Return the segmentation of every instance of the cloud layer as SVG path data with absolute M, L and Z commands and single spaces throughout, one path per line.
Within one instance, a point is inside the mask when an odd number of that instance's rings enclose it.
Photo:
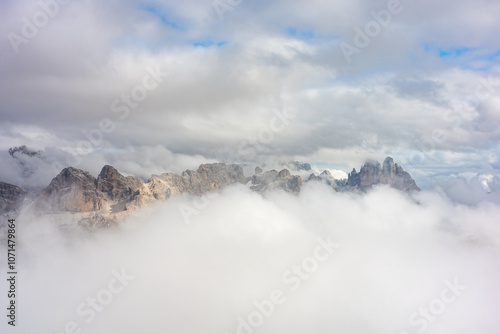
M 474 206 L 455 204 L 443 194 L 423 192 L 410 197 L 385 187 L 376 189 L 365 196 L 335 192 L 323 184 L 307 185 L 298 197 L 275 191 L 264 196 L 252 192 L 242 186 L 231 186 L 219 195 L 205 200 L 184 196 L 133 213 L 118 230 L 81 237 L 61 234 L 47 218 L 35 217 L 25 213 L 18 217 L 19 280 L 18 329 L 26 333 L 60 333 L 67 326 L 77 326 L 85 333 L 135 333 L 140 330 L 150 332 L 201 333 L 307 333 L 344 332 L 354 333 L 416 333 L 424 328 L 427 333 L 497 333 L 500 327 L 496 311 L 499 306 L 498 283 L 500 276 L 497 264 L 500 248 L 498 218 L 500 206 L 485 202 Z M 275 297 L 279 300 L 259 321 L 258 306 Z M 187 221 L 179 209 L 181 204 L 197 209 Z M 339 246 L 330 252 L 321 245 L 332 243 Z M 240 318 L 245 322 L 260 326 L 242 325 Z
M 358 47 L 349 64 L 340 49 L 341 42 L 356 46 L 358 28 L 363 32 L 385 10 L 394 5 L 393 1 L 359 1 L 349 3 L 313 1 L 232 2 L 220 16 L 212 2 L 187 1 L 183 2 L 97 1 L 71 2 L 50 7 L 53 15 L 43 25 L 42 6 L 35 2 L 4 2 L 0 5 L 7 18 L 1 22 L 0 56 L 4 65 L 0 70 L 0 150 L 24 144 L 37 149 L 56 149 L 72 153 L 94 165 L 94 155 L 166 148 L 162 160 L 167 160 L 170 153 L 236 162 L 303 157 L 307 161 L 330 164 L 331 169 L 344 162 L 351 168 L 359 165 L 367 158 L 381 159 L 390 154 L 398 161 L 408 161 L 421 173 L 436 174 L 435 165 L 446 166 L 446 172 L 481 172 L 490 167 L 498 170 L 499 106 L 498 37 L 497 2 L 488 0 L 471 3 L 467 1 L 416 2 L 402 1 L 386 26 L 382 25 L 366 47 Z M 279 132 L 270 132 L 270 123 L 277 112 L 289 112 L 297 115 Z M 254 143 L 257 155 L 250 158 L 242 152 L 242 143 Z M 27 21 L 40 24 L 32 38 L 25 37 Z M 148 162 L 141 164 L 140 153 L 132 158 L 128 153 L 122 156 L 146 169 Z M 25 38 L 26 42 L 13 49 L 12 34 Z M 75 159 L 64 157 L 59 161 L 65 165 L 75 165 Z M 176 169 L 176 164 L 154 168 Z

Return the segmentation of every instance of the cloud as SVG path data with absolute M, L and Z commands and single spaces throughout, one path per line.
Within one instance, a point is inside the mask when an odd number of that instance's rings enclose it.
M 177 154 L 200 155 L 213 160 L 238 160 L 238 145 L 268 126 L 274 110 L 291 109 L 299 116 L 258 154 L 255 163 L 275 156 L 289 160 L 301 155 L 312 160 L 326 150 L 359 152 L 363 160 L 377 154 L 378 160 L 394 151 L 419 150 L 425 157 L 436 150 L 444 154 L 474 151 L 478 158 L 461 170 L 469 169 L 492 150 L 499 137 L 496 112 L 498 84 L 493 84 L 491 97 L 479 101 L 470 112 L 457 107 L 474 94 L 484 78 L 490 76 L 493 83 L 499 81 L 496 54 L 500 46 L 492 33 L 498 24 L 493 15 L 497 5 L 488 0 L 472 5 L 466 1 L 402 3 L 404 9 L 350 64 L 346 63 L 338 45 L 343 41 L 351 44 L 357 28 L 374 19 L 372 12 L 387 9 L 387 1 L 355 1 L 350 3 L 283 1 L 260 3 L 243 2 L 224 14 L 222 22 L 210 2 L 150 2 L 147 6 L 135 1 L 102 3 L 91 1 L 61 5 L 56 15 L 15 54 L 7 38 L 0 46 L 0 56 L 7 65 L 1 69 L 0 89 L 2 122 L 0 133 L 9 133 L 3 149 L 24 144 L 32 147 L 43 144 L 25 133 L 46 132 L 51 138 L 45 147 L 53 146 L 65 151 L 75 151 L 86 138 L 84 133 L 98 128 L 102 119 L 109 119 L 117 127 L 104 136 L 102 146 L 92 148 L 108 150 L 160 145 Z M 143 83 L 148 68 L 158 68 L 170 74 L 123 118 L 112 109 L 113 102 L 133 93 L 134 88 Z M 0 25 L 4 35 L 10 32 L 21 33 L 24 17 L 30 19 L 41 10 L 40 4 L 4 3 L 1 7 L 10 15 Z M 463 50 L 473 50 L 453 59 L 440 59 L 438 50 Z M 431 160 L 420 163 L 421 173 L 433 169 Z M 480 62 L 486 70 L 471 70 L 471 64 Z M 207 45 L 213 42 L 218 46 L 196 47 L 196 43 Z M 345 162 L 353 166 L 359 161 L 352 159 Z
M 485 202 L 500 203 L 500 180 L 498 175 L 484 175 L 486 174 L 479 175 L 473 173 L 468 177 L 465 175 L 460 175 L 458 176 L 454 175 L 440 184 L 441 188 L 446 194 L 449 197 L 456 202 L 468 205 L 476 205 L 479 203 Z
M 277 191 L 263 195 L 251 192 L 243 186 L 232 186 L 207 201 L 188 196 L 179 197 L 132 213 L 118 229 L 85 236 L 72 235 L 59 231 L 48 217 L 36 217 L 25 212 L 18 217 L 19 269 L 19 330 L 26 332 L 54 333 L 62 331 L 68 322 L 75 322 L 84 332 L 99 333 L 119 332 L 134 333 L 138 331 L 192 333 L 236 333 L 240 317 L 246 320 L 257 309 L 254 303 L 270 299 L 273 291 L 281 290 L 284 299 L 254 332 L 320 333 L 324 332 L 383 333 L 414 332 L 426 323 L 428 333 L 468 333 L 474 330 L 486 334 L 499 332 L 500 324 L 493 315 L 499 306 L 497 284 L 500 274 L 495 263 L 500 244 L 497 218 L 500 213 L 498 202 L 466 206 L 454 203 L 443 194 L 423 192 L 411 197 L 385 187 L 378 188 L 366 195 L 338 193 L 323 185 L 317 183 L 306 186 L 298 197 Z M 439 315 L 442 290 L 455 283 L 463 287 L 451 302 L 443 303 L 446 311 Z M 115 270 L 134 278 L 121 291 L 111 295 L 105 291 L 120 285 L 113 280 Z M 181 204 L 193 207 L 195 202 L 198 209 L 187 224 L 179 210 Z M 318 250 L 319 239 L 340 245 L 327 258 L 326 251 Z M 100 311 L 93 312 L 87 298 L 95 298 Z M 425 320 L 420 309 L 431 311 L 432 320 Z M 292 271 L 294 265 L 302 268 L 301 275 Z M 314 262 L 315 253 L 324 260 Z M 454 297 L 450 291 L 445 296 Z

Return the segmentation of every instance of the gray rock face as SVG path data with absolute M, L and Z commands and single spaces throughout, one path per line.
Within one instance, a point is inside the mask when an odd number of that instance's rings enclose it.
M 293 161 L 289 163 L 291 169 L 295 171 L 311 171 L 311 166 L 309 163 L 305 163 L 297 161 Z
M 314 175 L 316 174 L 311 174 L 309 177 L 308 182 L 311 181 L 317 181 L 322 182 L 330 186 L 336 190 L 346 185 L 346 180 L 344 179 L 340 180 L 333 177 L 330 171 L 326 170 L 325 170 L 318 176 Z
M 88 173 L 71 167 L 65 169 L 53 179 L 47 188 L 43 190 L 43 195 L 40 201 L 45 206 L 37 206 L 52 212 L 87 212 L 106 211 L 113 213 L 131 210 L 148 204 L 158 200 L 164 200 L 170 197 L 184 193 L 200 195 L 213 191 L 218 191 L 231 184 L 250 182 L 250 189 L 260 192 L 269 190 L 280 189 L 293 193 L 299 193 L 303 182 L 300 176 L 292 175 L 288 169 L 284 169 L 279 172 L 275 170 L 263 172 L 261 168 L 256 168 L 256 174 L 249 178 L 245 178 L 242 167 L 234 164 L 215 163 L 202 165 L 196 170 L 186 170 L 180 175 L 169 173 L 152 176 L 148 183 L 139 178 L 131 176 L 125 177 L 110 165 L 104 166 L 97 179 Z M 376 184 L 386 184 L 403 191 L 419 190 L 415 183 L 407 173 L 390 158 L 386 158 L 382 166 L 378 163 L 366 163 L 357 174 L 355 169 L 350 174 L 346 185 L 337 183 L 330 173 L 326 170 L 318 176 L 312 174 L 309 179 L 325 182 L 336 190 L 343 191 L 355 188 L 365 190 Z
M 112 201 L 127 201 L 135 194 L 141 190 L 144 185 L 144 181 L 137 177 L 125 177 L 118 172 L 114 167 L 107 165 L 104 167 L 96 180 L 96 191 L 104 194 L 106 198 Z
M 104 204 L 104 198 L 100 194 L 96 192 L 96 179 L 87 172 L 69 166 L 61 171 L 42 192 L 42 196 L 36 203 L 38 208 L 42 210 L 47 210 L 53 212 L 84 212 L 97 211 L 102 209 Z
M 320 179 L 327 184 L 331 186 L 335 189 L 339 188 L 335 179 L 332 175 L 330 171 L 326 170 L 324 170 L 319 176 Z
M 252 177 L 250 189 L 254 191 L 264 191 L 268 186 L 269 185 L 274 182 L 277 181 L 278 177 L 278 172 L 275 170 L 271 170 L 263 173 L 257 174 Z
M 151 193 L 155 199 L 159 200 L 168 199 L 172 195 L 177 195 L 182 193 L 186 191 L 186 186 L 182 177 L 176 174 L 172 173 L 165 173 L 161 175 L 153 175 L 147 185 Z
M 263 191 L 277 189 L 281 189 L 293 193 L 299 193 L 302 185 L 302 180 L 299 176 L 293 175 L 286 169 L 282 169 L 279 173 L 275 170 L 268 171 L 260 174 L 257 174 L 252 177 L 250 189 L 260 192 Z
M 26 194 L 22 189 L 14 185 L 8 183 L 0 182 L 0 213 L 8 213 L 17 211 Z
M 281 170 L 278 174 L 278 179 L 282 179 L 287 178 L 291 176 L 290 172 L 286 169 Z
M 200 195 L 210 191 L 219 190 L 226 186 L 243 180 L 244 178 L 243 170 L 241 166 L 234 164 L 227 165 L 223 163 L 216 163 L 212 164 L 204 164 L 199 167 L 197 171 L 192 171 L 188 170 L 182 173 L 183 180 L 186 187 L 186 191 L 193 194 Z
M 382 167 L 379 162 L 366 162 L 358 174 L 355 169 L 348 175 L 347 187 L 356 187 L 365 190 L 377 184 L 386 184 L 396 189 L 406 192 L 419 191 L 420 189 L 415 182 L 407 172 L 403 170 L 403 168 L 394 163 L 392 158 L 388 157 L 384 160 Z
M 312 181 L 322 181 L 322 178 L 318 176 L 313 173 L 312 172 L 307 180 L 307 182 Z
M 104 198 L 106 202 L 111 208 L 113 212 L 118 212 L 128 210 L 133 206 L 140 206 L 144 205 L 148 202 L 144 200 L 144 181 L 137 177 L 131 176 L 125 177 L 121 174 L 112 166 L 108 165 L 104 166 L 96 180 L 96 191 L 99 195 L 99 197 Z
M 141 193 L 144 183 L 142 179 L 135 177 L 125 177 L 119 173 L 116 169 L 111 166 L 107 165 L 102 170 L 97 179 L 85 171 L 71 167 L 66 168 L 61 171 L 42 192 L 42 196 L 36 202 L 38 208 L 45 211 L 54 212 L 92 212 L 110 209 L 112 213 L 126 210 L 133 203 L 137 202 L 137 198 Z
M 88 230 L 111 226 L 128 211 L 144 206 L 159 200 L 165 200 L 172 196 L 187 193 L 195 195 L 202 195 L 208 192 L 218 191 L 234 183 L 249 184 L 251 190 L 259 192 L 279 189 L 296 194 L 300 192 L 303 182 L 300 176 L 291 174 L 288 169 L 264 171 L 257 166 L 253 177 L 245 177 L 241 166 L 233 164 L 216 163 L 202 165 L 196 170 L 186 170 L 180 175 L 173 173 L 152 176 L 148 183 L 135 176 L 123 176 L 113 167 L 108 165 L 104 166 L 97 178 L 82 170 L 71 167 L 63 169 L 49 184 L 35 201 L 33 208 L 42 213 L 72 213 L 79 217 L 78 226 Z M 377 184 L 387 184 L 394 188 L 407 192 L 420 190 L 409 174 L 393 162 L 392 158 L 387 158 L 381 166 L 378 162 L 365 164 L 358 173 L 355 169 L 350 173 L 346 185 L 344 180 L 335 180 L 329 171 L 325 170 L 318 176 L 311 174 L 308 181 L 322 181 L 338 191 L 365 190 Z M 0 213 L 15 211 L 27 194 L 20 188 L 10 184 L 0 182 Z
M 280 182 L 279 187 L 287 192 L 296 193 L 296 194 L 300 192 L 303 182 L 301 176 L 291 175 L 290 176 L 283 179 L 280 179 Z
M 126 177 L 121 174 L 113 167 L 108 165 L 104 166 L 97 179 L 88 173 L 84 171 L 70 167 L 65 169 L 51 181 L 48 187 L 43 190 L 43 196 L 37 201 L 38 208 L 53 212 L 84 212 L 107 211 L 114 213 L 125 211 L 148 204 L 156 200 L 166 199 L 173 195 L 181 194 L 185 192 L 200 195 L 210 191 L 219 190 L 232 183 L 240 182 L 244 177 L 242 168 L 237 165 L 228 165 L 220 163 L 201 165 L 196 171 L 188 170 L 179 175 L 171 173 L 164 174 L 159 176 L 153 175 L 151 179 L 147 184 L 140 178 L 131 176 Z
M 201 195 L 208 192 L 219 190 L 228 185 L 244 181 L 244 176 L 242 167 L 234 164 L 215 163 L 213 164 L 203 164 L 196 171 L 190 170 L 184 171 L 180 176 L 173 173 L 167 173 L 160 175 L 153 175 L 151 179 L 147 185 L 151 193 L 155 199 L 166 199 L 173 195 L 177 195 L 185 192 L 197 195 Z

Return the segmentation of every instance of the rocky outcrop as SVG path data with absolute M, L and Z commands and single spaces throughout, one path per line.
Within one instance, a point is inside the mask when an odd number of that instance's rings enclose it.
M 39 209 L 55 212 L 81 212 L 100 211 L 104 206 L 104 197 L 96 191 L 96 179 L 87 172 L 69 166 L 61 171 L 42 192 L 42 196 L 36 204 Z
M 299 176 L 289 174 L 291 173 L 286 169 L 284 169 L 279 172 L 273 170 L 258 174 L 256 174 L 252 177 L 250 189 L 260 192 L 268 190 L 281 189 L 293 193 L 299 193 L 302 185 L 302 178 Z
M 150 192 L 144 191 L 145 183 L 141 178 L 130 176 L 126 177 L 121 174 L 113 167 L 109 165 L 104 166 L 96 180 L 96 191 L 100 197 L 105 199 L 106 203 L 110 206 L 112 211 L 115 212 L 124 211 L 129 209 L 133 206 L 142 206 L 150 202 L 145 198 Z
M 52 212 L 87 212 L 106 211 L 113 213 L 130 210 L 136 207 L 143 206 L 156 200 L 168 199 L 171 195 L 177 195 L 185 192 L 197 195 L 201 195 L 207 192 L 219 190 L 230 184 L 239 182 L 245 178 L 241 166 L 218 163 L 201 165 L 196 171 L 188 170 L 179 175 L 171 173 L 163 174 L 159 176 L 153 175 L 148 184 L 138 177 L 130 176 L 125 177 L 113 167 L 108 165 L 104 166 L 97 178 L 84 171 L 72 167 L 66 168 L 52 180 L 48 187 L 43 190 L 42 196 L 37 203 L 37 207 Z
M 275 170 L 269 170 L 271 171 L 262 172 L 258 174 L 256 174 L 252 176 L 250 189 L 254 191 L 264 191 L 267 187 L 270 184 L 276 181 L 278 177 L 278 172 Z
M 301 176 L 291 175 L 282 176 L 278 175 L 278 187 L 288 192 L 295 193 L 299 193 L 301 189 L 303 182 Z
M 18 210 L 26 194 L 22 189 L 14 185 L 8 183 L 0 182 L 0 213 L 7 213 L 14 212 Z
M 314 181 L 322 181 L 322 178 L 313 173 L 312 172 L 307 180 L 307 182 Z
M 348 175 L 347 188 L 358 188 L 362 190 L 366 190 L 374 185 L 381 184 L 385 184 L 402 191 L 406 192 L 419 191 L 420 189 L 410 175 L 405 171 L 399 165 L 395 164 L 392 158 L 388 157 L 384 161 L 382 166 L 377 162 L 368 162 L 363 165 L 359 173 L 354 168 L 350 174 Z
M 292 171 L 311 171 L 311 166 L 309 163 L 305 163 L 298 161 L 291 161 L 287 163 L 285 162 L 281 162 L 279 163 L 283 166 L 289 167 Z
M 92 212 L 106 210 L 113 213 L 127 210 L 132 206 L 141 206 L 147 204 L 148 201 L 143 201 L 144 194 L 148 195 L 148 191 L 144 192 L 145 185 L 143 180 L 134 176 L 125 177 L 121 174 L 112 166 L 106 165 L 101 171 L 97 179 L 85 171 L 71 167 L 66 168 L 61 171 L 42 192 L 42 196 L 37 201 L 37 207 L 42 210 L 53 212 Z
M 317 181 L 322 182 L 332 187 L 337 190 L 341 187 L 345 186 L 346 184 L 346 180 L 344 179 L 335 179 L 329 170 L 325 170 L 318 176 L 314 174 L 314 173 L 310 175 L 307 181 Z
M 326 170 L 324 170 L 319 176 L 320 179 L 327 184 L 337 189 L 338 187 L 337 183 L 335 179 L 332 175 L 330 171 Z
M 128 185 L 126 178 L 122 175 L 112 166 L 106 165 L 101 171 L 96 181 L 96 191 L 104 193 L 109 200 L 121 200 L 126 198 L 130 198 L 132 190 Z M 138 184 L 137 191 L 143 184 Z
M 244 174 L 241 166 L 234 164 L 215 163 L 213 164 L 203 164 L 195 171 L 187 170 L 182 173 L 182 178 L 185 185 L 185 191 L 196 195 L 200 195 L 212 191 L 219 190 L 228 185 L 239 182 L 244 180 Z
M 156 199 L 166 199 L 171 196 L 180 194 L 185 192 L 197 195 L 201 195 L 208 192 L 220 190 L 228 185 L 240 182 L 244 182 L 245 179 L 242 167 L 235 164 L 215 163 L 213 164 L 201 164 L 197 171 L 191 170 L 186 170 L 180 176 L 173 173 L 167 173 L 160 175 L 153 175 L 151 179 L 148 183 L 148 187 L 152 195 Z
M 176 174 L 172 173 L 166 173 L 161 175 L 153 175 L 150 180 L 148 184 L 149 189 L 154 198 L 158 200 L 167 199 L 173 195 L 177 195 L 184 192 L 186 188 L 182 177 Z

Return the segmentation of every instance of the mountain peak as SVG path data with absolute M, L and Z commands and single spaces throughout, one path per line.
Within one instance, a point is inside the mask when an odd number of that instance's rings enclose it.
M 393 188 L 407 192 L 415 191 L 419 191 L 420 189 L 415 182 L 407 172 L 403 170 L 403 168 L 394 163 L 393 159 L 390 157 L 386 157 L 382 166 L 377 162 L 370 161 L 365 163 L 358 174 L 354 168 L 348 177 L 347 185 L 351 187 L 358 187 L 363 190 L 371 187 L 377 184 L 385 184 L 389 185 Z
M 115 179 L 119 178 L 120 179 L 125 177 L 117 171 L 113 166 L 109 165 L 105 165 L 102 169 L 98 177 L 100 179 Z

